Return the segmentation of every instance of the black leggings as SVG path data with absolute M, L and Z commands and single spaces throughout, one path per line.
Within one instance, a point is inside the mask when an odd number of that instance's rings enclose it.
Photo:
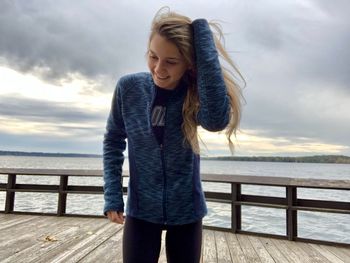
M 202 236 L 202 219 L 194 223 L 182 225 L 175 225 L 171 226 L 167 225 L 155 224 L 128 216 L 127 215 L 125 222 L 123 237 L 123 263 L 157 263 L 160 254 L 162 230 L 166 230 L 166 254 L 168 263 L 198 263 L 200 260 Z

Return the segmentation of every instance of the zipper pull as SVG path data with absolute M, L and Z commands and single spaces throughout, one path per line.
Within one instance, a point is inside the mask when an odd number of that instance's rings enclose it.
M 163 147 L 163 144 L 160 144 L 160 148 L 162 151 Z

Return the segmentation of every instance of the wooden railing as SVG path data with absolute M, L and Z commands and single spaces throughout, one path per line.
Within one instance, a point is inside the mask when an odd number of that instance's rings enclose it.
M 349 246 L 350 244 L 321 240 L 309 239 L 298 237 L 297 211 L 305 211 L 350 214 L 350 202 L 317 200 L 304 199 L 298 198 L 297 192 L 298 188 L 330 189 L 335 190 L 350 190 L 350 180 L 332 180 L 289 178 L 283 177 L 250 176 L 234 175 L 211 174 L 201 174 L 202 181 L 214 183 L 223 183 L 231 185 L 231 192 L 227 193 L 221 192 L 205 192 L 206 200 L 214 202 L 231 204 L 231 228 L 226 228 L 211 226 L 204 226 L 205 228 L 219 230 L 258 235 L 279 238 L 287 238 L 291 240 L 341 245 Z M 20 212 L 14 210 L 15 192 L 29 192 L 58 193 L 57 213 L 39 213 L 62 216 L 73 216 L 66 213 L 67 194 L 103 194 L 103 186 L 92 186 L 68 185 L 68 178 L 80 176 L 87 177 L 102 177 L 102 170 L 71 170 L 41 169 L 11 169 L 1 168 L 0 174 L 7 174 L 7 183 L 0 183 L 0 191 L 6 191 L 5 209 L 2 213 L 15 213 L 38 214 L 34 212 Z M 241 209 L 243 205 L 264 207 L 282 209 L 286 210 L 286 235 L 266 234 L 258 232 L 245 231 L 241 229 L 242 217 Z M 278 197 L 254 195 L 242 194 L 242 185 L 253 185 L 276 186 L 285 188 L 286 192 L 285 197 Z M 30 184 L 16 184 L 16 177 L 25 175 L 42 176 L 60 176 L 60 183 L 56 185 Z M 78 215 L 74 214 L 74 216 L 92 216 L 90 215 Z M 125 186 L 123 190 L 126 195 L 127 191 Z

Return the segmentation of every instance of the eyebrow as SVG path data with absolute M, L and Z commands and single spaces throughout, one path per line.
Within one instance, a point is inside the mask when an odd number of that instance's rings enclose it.
M 180 58 L 174 57 L 166 57 L 166 59 L 176 60 L 180 60 Z M 150 49 L 149 48 L 149 52 L 154 53 L 152 54 L 156 55 L 156 53 Z

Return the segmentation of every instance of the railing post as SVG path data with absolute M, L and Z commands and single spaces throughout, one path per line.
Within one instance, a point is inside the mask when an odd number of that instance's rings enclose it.
M 297 236 L 297 210 L 293 210 L 292 207 L 297 205 L 297 188 L 294 186 L 287 186 L 286 189 L 286 194 L 288 206 L 286 213 L 286 217 L 287 221 L 286 223 L 287 227 L 287 234 L 288 240 L 294 240 Z
M 14 191 L 10 191 L 10 190 L 15 188 L 16 182 L 16 174 L 8 174 L 8 180 L 6 190 L 6 196 L 5 209 L 4 213 L 9 213 L 13 212 L 14 209 L 15 193 Z
M 58 202 L 57 215 L 59 216 L 63 216 L 66 212 L 66 205 L 67 193 L 63 192 L 67 190 L 68 180 L 68 175 L 60 175 L 59 195 Z
M 235 183 L 231 183 L 231 228 L 233 233 L 235 233 L 238 231 L 236 230 L 241 230 L 241 205 L 236 203 L 236 202 L 241 200 L 241 184 Z

